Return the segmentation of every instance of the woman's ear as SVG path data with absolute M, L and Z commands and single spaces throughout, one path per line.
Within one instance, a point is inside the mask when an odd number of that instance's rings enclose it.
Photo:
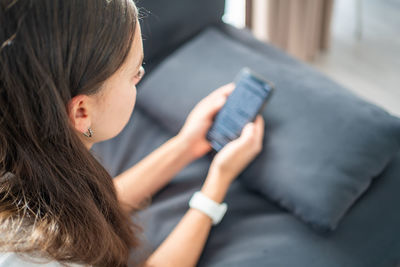
M 88 129 L 91 125 L 91 116 L 89 115 L 91 110 L 90 100 L 88 96 L 86 95 L 78 95 L 74 97 L 73 97 L 68 104 L 68 115 L 71 123 L 75 128 L 78 131 L 83 133 L 87 132 Z

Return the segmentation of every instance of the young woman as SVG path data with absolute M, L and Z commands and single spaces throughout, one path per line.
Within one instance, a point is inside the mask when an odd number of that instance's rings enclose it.
M 0 0 L 0 220 L 0 266 L 59 266 L 63 264 L 91 266 L 127 266 L 130 252 L 139 247 L 138 236 L 141 228 L 128 217 L 140 208 L 141 203 L 163 187 L 188 163 L 206 154 L 211 148 L 205 137 L 215 115 L 233 89 L 232 83 L 217 89 L 196 105 L 179 133 L 136 165 L 113 179 L 89 151 L 93 144 L 116 136 L 128 122 L 136 101 L 136 85 L 144 74 L 142 41 L 137 9 L 131 0 Z M 209 199 L 221 204 L 231 183 L 237 176 L 261 150 L 264 125 L 260 115 L 254 123 L 247 124 L 239 138 L 230 143 L 214 157 L 201 191 Z M 192 266 L 196 265 L 212 225 L 210 216 L 198 209 L 190 208 L 169 236 L 141 265 L 150 266 Z

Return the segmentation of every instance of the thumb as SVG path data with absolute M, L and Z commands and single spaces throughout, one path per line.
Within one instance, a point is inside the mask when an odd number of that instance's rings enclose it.
M 212 102 L 209 107 L 205 112 L 206 112 L 206 116 L 211 119 L 219 112 L 226 102 L 226 97 L 221 96 L 216 98 L 212 101 Z
M 255 126 L 254 122 L 248 122 L 243 128 L 240 136 L 239 139 L 246 140 L 247 140 L 253 136 L 255 130 Z

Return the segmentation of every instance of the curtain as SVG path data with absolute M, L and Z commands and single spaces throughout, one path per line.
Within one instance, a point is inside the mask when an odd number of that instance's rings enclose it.
M 328 49 L 330 40 L 330 28 L 333 6 L 333 0 L 246 0 L 246 26 L 250 28 L 256 37 L 262 40 L 267 41 L 302 60 L 311 61 L 317 56 L 320 51 Z

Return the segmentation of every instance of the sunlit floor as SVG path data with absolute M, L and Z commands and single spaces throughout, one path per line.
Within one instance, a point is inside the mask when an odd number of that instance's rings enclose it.
M 333 16 L 331 47 L 327 52 L 323 54 L 312 64 L 317 68 L 338 82 L 362 97 L 384 108 L 391 113 L 400 117 L 400 0 L 362 0 L 362 26 L 362 36 L 359 41 L 355 35 L 356 21 L 356 0 L 336 0 Z

